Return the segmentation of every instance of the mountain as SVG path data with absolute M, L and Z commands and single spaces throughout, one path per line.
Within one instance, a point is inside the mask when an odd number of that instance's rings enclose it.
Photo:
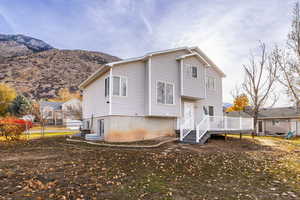
M 233 104 L 225 102 L 223 104 L 223 108 L 227 108 L 232 106 Z
M 30 37 L 23 35 L 10 35 L 0 34 L 0 56 L 3 57 L 10 57 L 26 55 L 33 53 L 45 51 L 53 49 L 53 47 L 41 40 L 40 40 Z
M 121 60 L 119 58 L 111 55 L 100 52 L 95 52 L 79 50 L 59 50 L 54 48 L 40 40 L 39 40 L 25 36 L 14 35 L 0 35 L 0 56 L 2 57 L 0 60 L 0 82 L 4 82 L 9 84 L 15 88 L 19 92 L 33 99 L 46 99 L 56 97 L 59 89 L 64 88 L 68 88 L 72 91 L 78 91 L 78 85 L 102 65 L 109 62 Z

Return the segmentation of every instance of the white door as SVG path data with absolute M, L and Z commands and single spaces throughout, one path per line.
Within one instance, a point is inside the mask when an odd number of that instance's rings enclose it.
M 194 125 L 194 103 L 186 102 L 184 102 L 184 112 L 185 128 L 189 129 L 193 129 L 195 128 Z
M 264 132 L 264 124 L 262 120 L 258 120 L 257 125 L 257 133 L 260 135 L 265 135 L 263 134 Z

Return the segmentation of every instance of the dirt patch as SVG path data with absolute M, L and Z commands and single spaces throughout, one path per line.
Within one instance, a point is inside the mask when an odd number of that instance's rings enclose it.
M 225 137 L 220 135 L 215 135 L 217 136 L 214 136 L 210 139 L 208 141 L 205 145 L 201 145 L 195 144 L 196 145 L 183 144 L 179 144 L 183 147 L 181 148 L 192 150 L 201 153 L 232 152 L 242 152 L 261 151 L 259 152 L 266 151 L 274 151 L 271 147 L 267 145 L 263 145 L 256 140 L 250 139 L 246 139 L 244 138 L 241 140 L 237 138 L 229 137 L 225 140 Z
M 25 153 L 9 154 L 5 154 L 1 156 L 0 161 L 4 162 L 5 161 L 14 161 L 31 160 L 37 160 L 48 159 L 53 158 L 58 156 L 56 155 L 51 155 L 40 153 L 35 153 L 37 152 L 32 153 L 28 152 L 23 152 Z
M 0 162 L 0 199 L 136 199 L 223 199 L 227 200 L 236 199 L 250 200 L 255 199 L 270 199 L 279 200 L 300 199 L 299 173 L 287 167 L 299 161 L 299 153 L 291 153 L 283 151 L 267 151 L 266 147 L 253 140 L 244 139 L 240 141 L 236 139 L 230 139 L 226 141 L 221 139 L 211 139 L 207 145 L 185 145 L 177 143 L 170 143 L 154 149 L 119 149 L 107 148 L 85 144 L 77 144 L 66 142 L 64 138 L 50 138 L 46 139 L 31 141 L 27 143 L 16 143 L 12 145 L 5 145 L 0 143 L 1 158 L 16 157 L 34 155 L 45 159 L 16 159 Z M 56 157 L 41 157 L 51 155 Z

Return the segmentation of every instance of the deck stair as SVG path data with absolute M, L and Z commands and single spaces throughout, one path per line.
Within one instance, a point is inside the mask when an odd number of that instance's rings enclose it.
M 197 144 L 198 144 L 196 140 L 196 130 L 194 130 L 190 131 L 190 132 L 186 137 L 185 136 L 182 142 L 184 143 Z M 205 144 L 211 136 L 209 132 L 206 132 L 203 136 L 199 141 L 199 144 Z

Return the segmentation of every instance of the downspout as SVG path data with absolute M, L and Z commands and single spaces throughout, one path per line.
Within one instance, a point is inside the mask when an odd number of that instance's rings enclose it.
M 113 82 L 112 78 L 113 80 L 112 70 L 112 66 L 110 67 L 109 78 L 109 115 L 112 115 L 112 98 L 113 86 Z
M 152 62 L 151 58 L 153 57 L 149 56 L 148 61 L 148 107 L 149 111 L 148 112 L 150 116 L 152 113 L 152 83 L 151 68 Z

